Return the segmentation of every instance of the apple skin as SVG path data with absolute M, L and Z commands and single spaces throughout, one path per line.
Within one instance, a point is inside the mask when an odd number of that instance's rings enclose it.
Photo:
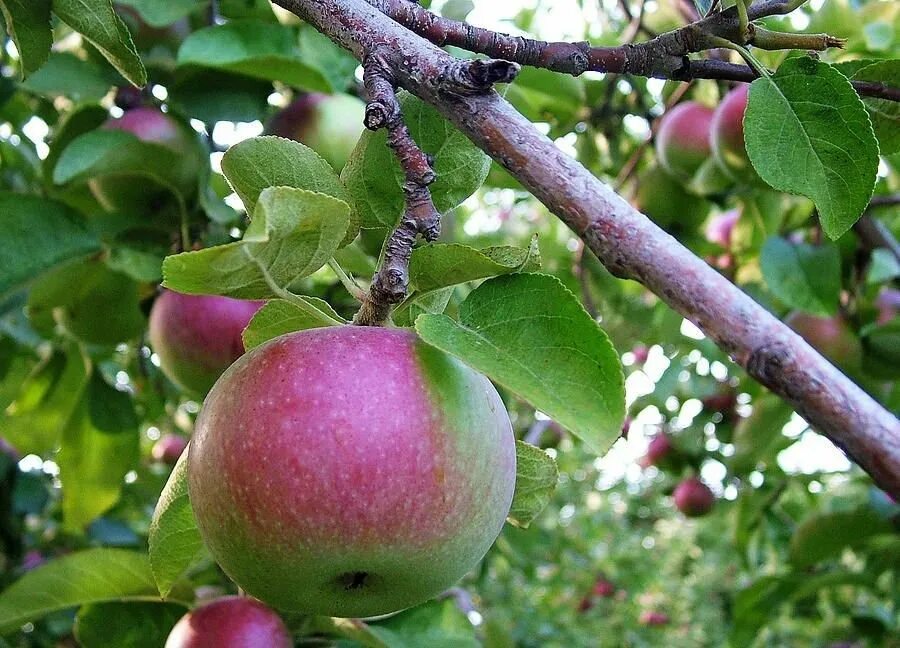
M 245 597 L 232 596 L 221 598 L 197 608 L 188 613 L 179 620 L 169 635 L 164 648 L 292 648 L 293 640 L 282 619 L 273 611 L 258 601 Z
M 665 463 L 674 456 L 678 452 L 667 433 L 660 433 L 650 441 L 646 454 L 646 465 L 660 466 Z
M 269 130 L 272 134 L 301 142 L 314 150 L 330 164 L 339 173 L 348 160 L 360 136 L 364 130 L 365 105 L 359 98 L 346 94 L 329 95 L 318 93 L 312 93 L 301 96 L 273 117 L 269 125 Z
M 188 439 L 182 436 L 174 434 L 166 434 L 159 439 L 152 447 L 151 454 L 154 460 L 171 466 L 175 465 L 181 455 L 184 451 L 188 444 Z
M 149 325 L 149 340 L 160 361 L 160 368 L 169 379 L 184 390 L 201 395 L 206 393 L 225 370 L 244 353 L 242 333 L 254 315 L 265 302 L 232 299 L 228 297 L 187 295 L 165 289 L 156 300 L 151 310 Z
M 715 110 L 712 121 L 710 138 L 713 153 L 718 164 L 729 176 L 737 178 L 750 172 L 755 176 L 746 151 L 744 136 L 743 120 L 748 101 L 749 84 L 742 84 L 729 92 L 720 103 Z
M 699 103 L 692 101 L 685 101 L 668 110 L 660 119 L 656 139 L 656 149 L 659 162 L 664 169 L 675 177 L 682 180 L 690 179 L 710 156 L 712 152 L 710 146 L 710 132 L 713 115 L 713 110 Z
M 676 507 L 687 517 L 701 517 L 710 512 L 715 502 L 715 497 L 711 490 L 699 479 L 694 476 L 681 482 L 675 489 L 673 496 Z
M 110 118 L 100 129 L 124 131 L 132 134 L 142 141 L 163 146 L 178 154 L 177 165 L 172 174 L 174 187 L 186 197 L 196 194 L 198 175 L 202 164 L 195 135 L 174 118 L 151 106 L 142 106 L 127 111 L 119 118 Z M 88 184 L 99 203 L 107 210 L 150 215 L 161 210 L 163 205 L 172 198 L 169 189 L 151 181 L 129 175 L 125 176 L 108 175 L 90 180 Z
M 700 225 L 709 213 L 710 203 L 704 198 L 687 193 L 683 187 L 683 183 L 677 180 L 659 166 L 653 166 L 638 175 L 636 192 L 633 201 L 634 206 L 663 228 L 678 231 L 691 230 Z
M 735 209 L 713 216 L 708 222 L 705 229 L 705 236 L 708 241 L 727 250 L 731 250 L 733 230 L 740 217 L 741 213 L 739 209 Z
M 189 491 L 200 531 L 210 552 L 223 569 L 244 591 L 282 610 L 342 617 L 367 617 L 393 612 L 425 602 L 453 584 L 479 562 L 501 531 L 512 500 L 516 474 L 515 444 L 510 419 L 496 390 L 486 378 L 404 330 L 343 326 L 312 329 L 282 336 L 249 351 L 227 370 L 209 393 L 198 417 L 189 453 Z
M 603 577 L 600 577 L 595 583 L 592 590 L 593 595 L 605 598 L 609 598 L 614 596 L 616 592 L 616 586 L 610 581 Z
M 846 322 L 841 316 L 825 317 L 820 317 L 800 311 L 794 311 L 785 318 L 784 322 L 822 354 L 836 364 L 845 368 L 854 369 L 861 363 L 862 349 L 860 342 Z
M 643 611 L 639 618 L 639 624 L 650 627 L 655 627 L 667 625 L 670 621 L 669 617 L 665 613 L 653 611 Z

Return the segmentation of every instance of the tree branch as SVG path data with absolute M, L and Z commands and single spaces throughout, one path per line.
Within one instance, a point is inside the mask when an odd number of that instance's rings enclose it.
M 900 421 L 823 358 L 789 328 L 622 199 L 575 160 L 566 155 L 495 92 L 465 95 L 445 91 L 440 81 L 459 61 L 396 23 L 364 0 L 274 0 L 362 59 L 373 42 L 382 45 L 396 82 L 432 105 L 506 169 L 584 240 L 605 266 L 617 276 L 638 280 L 708 335 L 755 379 L 790 402 L 805 419 L 847 452 L 884 490 L 900 498 Z
M 743 45 L 752 45 L 765 49 L 823 49 L 843 46 L 843 41 L 824 34 L 799 34 L 772 32 L 751 24 L 748 37 L 742 34 L 736 9 L 730 8 L 644 42 L 610 47 L 593 47 L 587 42 L 548 42 L 505 34 L 439 16 L 411 0 L 366 0 L 374 7 L 417 34 L 439 46 L 450 45 L 492 57 L 577 76 L 587 71 L 627 74 L 685 81 L 697 78 L 707 78 L 746 82 L 753 81 L 758 75 L 748 66 L 715 61 L 689 60 L 686 55 L 717 47 L 715 39 L 724 39 Z M 754 19 L 791 12 L 798 3 L 766 1 L 757 3 L 749 8 L 749 18 Z M 900 101 L 900 90 L 881 83 L 852 82 L 861 95 Z

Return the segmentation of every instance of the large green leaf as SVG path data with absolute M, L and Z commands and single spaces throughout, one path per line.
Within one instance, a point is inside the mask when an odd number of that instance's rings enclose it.
M 56 447 L 63 431 L 79 403 L 88 379 L 89 364 L 77 348 L 73 344 L 64 351 L 57 351 L 39 365 L 23 384 L 18 394 L 7 407 L 0 426 L 4 436 L 20 453 L 46 455 Z
M 41 67 L 47 59 L 53 42 L 51 27 L 51 0 L 0 0 L 0 6 L 7 29 L 18 50 L 23 72 L 26 77 Z
M 421 149 L 434 157 L 434 168 L 437 178 L 430 188 L 435 207 L 439 212 L 444 213 L 458 206 L 482 185 L 490 168 L 490 159 L 432 108 L 420 100 L 406 93 L 402 93 L 400 103 L 411 134 Z M 382 129 L 376 132 L 365 131 L 340 176 L 360 211 L 363 228 L 378 229 L 391 229 L 397 224 L 404 209 L 404 195 L 402 189 L 404 175 L 393 153 L 386 143 L 386 130 Z
M 114 10 L 112 0 L 52 0 L 53 11 L 60 19 L 82 35 L 95 46 L 122 76 L 135 85 L 142 86 L 147 82 L 146 72 L 127 28 L 124 23 Z
M 753 166 L 765 182 L 778 190 L 810 197 L 817 205 L 824 231 L 834 240 L 846 232 L 858 219 L 868 204 L 874 188 L 878 164 L 878 145 L 865 107 L 847 78 L 831 66 L 806 57 L 786 59 L 772 78 L 758 78 L 751 86 L 744 124 L 746 147 Z
M 584 309 L 575 296 L 555 277 L 538 274 L 517 274 L 488 280 L 471 293 L 461 306 L 458 323 L 445 315 L 422 314 L 416 321 L 416 329 L 426 342 L 455 356 L 517 394 L 573 432 L 597 452 L 605 452 L 620 435 L 625 412 L 624 380 L 618 355 L 604 332 Z
M 38 620 L 48 613 L 91 603 L 127 600 L 153 600 L 158 598 L 147 556 L 141 553 L 114 549 L 89 549 L 53 560 L 24 575 L 0 594 L 0 632 L 6 633 L 16 629 L 24 623 Z
M 273 136 L 265 136 L 246 140 L 231 147 L 225 154 L 222 161 L 222 171 L 244 204 L 248 214 L 253 215 L 259 196 L 266 188 L 282 186 L 308 190 L 328 195 L 351 205 L 350 223 L 343 243 L 348 243 L 356 237 L 359 229 L 359 217 L 353 206 L 351 197 L 330 165 L 310 148 L 296 141 Z
M 900 102 L 872 97 L 862 97 L 863 102 L 869 112 L 878 141 L 882 155 L 891 155 L 900 152 Z M 900 87 L 900 59 L 891 59 L 876 62 L 861 68 L 852 75 L 853 80 L 882 83 L 895 88 Z
M 805 519 L 795 530 L 790 543 L 790 560 L 796 569 L 806 568 L 826 559 L 837 556 L 846 548 L 857 546 L 872 536 L 892 531 L 890 523 L 871 509 L 865 509 L 827 513 L 816 513 Z
M 74 634 L 82 648 L 159 648 L 164 645 L 173 627 L 186 611 L 185 606 L 174 603 L 133 602 L 108 602 L 86 605 L 78 611 L 74 628 Z
M 516 480 L 514 496 L 507 520 L 517 527 L 527 528 L 548 503 L 554 492 L 559 476 L 556 462 L 543 450 L 527 443 L 516 440 Z
M 774 295 L 788 306 L 825 317 L 835 314 L 839 305 L 841 282 L 841 261 L 839 249 L 834 245 L 822 245 L 792 244 L 781 237 L 770 237 L 761 250 L 760 263 L 764 279 Z
M 326 301 L 312 297 L 299 297 L 292 301 L 280 299 L 270 300 L 256 313 L 242 334 L 245 349 L 248 350 L 276 337 L 293 332 L 313 328 L 343 324 L 345 322 Z
M 109 386 L 96 371 L 90 379 L 83 397 L 64 430 L 57 459 L 60 469 L 60 478 L 63 485 L 62 496 L 63 522 L 68 531 L 78 532 L 118 501 L 126 473 L 136 466 L 139 456 L 139 438 L 138 419 L 130 396 Z
M 290 187 L 272 187 L 263 191 L 252 221 L 241 241 L 167 257 L 163 266 L 166 287 L 189 294 L 214 294 L 246 299 L 290 298 L 285 290 L 294 282 L 318 270 L 331 258 L 345 236 L 349 223 L 350 208 L 346 203 L 327 195 Z
M 188 452 L 184 451 L 174 467 L 156 505 L 149 531 L 149 555 L 154 579 L 161 595 L 167 597 L 178 579 L 203 553 L 203 542 L 190 503 L 187 478 Z
M 67 260 L 99 250 L 100 242 L 77 213 L 60 203 L 39 197 L 7 193 L 0 193 L 0 224 L 3 234 L 0 238 L 0 256 L 3 260 L 3 269 L 0 275 L 0 296 L 20 287 L 43 272 Z
M 502 246 L 477 249 L 461 244 L 430 244 L 414 249 L 410 261 L 410 289 L 421 293 L 476 280 L 518 272 L 526 272 L 540 269 L 541 260 L 536 238 L 528 249 L 510 246 Z
M 209 4 L 210 0 L 116 0 L 117 4 L 132 6 L 146 23 L 154 27 L 164 27 L 172 24 Z
M 323 74 L 300 58 L 297 49 L 297 33 L 294 28 L 274 23 L 247 20 L 232 22 L 199 30 L 191 34 L 183 43 L 178 54 L 178 66 L 195 65 L 224 70 L 270 81 L 279 81 L 309 91 L 332 92 L 332 86 Z
M 69 52 L 53 52 L 45 64 L 27 79 L 21 86 L 26 89 L 50 98 L 65 96 L 76 102 L 98 101 L 106 95 L 113 82 L 96 63 L 82 59 Z

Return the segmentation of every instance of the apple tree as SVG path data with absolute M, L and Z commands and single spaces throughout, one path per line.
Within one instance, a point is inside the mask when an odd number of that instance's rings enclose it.
M 160 647 L 347 646 L 895 646 L 900 630 L 900 389 L 900 5 L 876 0 L 550 0 L 497 3 L 486 0 L 0 0 L 0 646 Z

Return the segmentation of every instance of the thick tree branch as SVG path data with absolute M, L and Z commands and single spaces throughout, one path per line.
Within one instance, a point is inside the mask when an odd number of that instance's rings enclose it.
M 697 325 L 754 378 L 789 401 L 807 421 L 838 444 L 887 491 L 900 498 L 900 422 L 814 350 L 785 325 L 635 209 L 573 159 L 566 155 L 495 92 L 467 96 L 446 91 L 440 81 L 458 61 L 378 11 L 364 0 L 274 0 L 278 4 L 290 10 L 362 59 L 373 43 L 383 45 L 396 83 L 428 102 L 503 166 L 584 240 L 587 245 L 614 274 L 640 281 L 685 317 Z
M 544 68 L 577 76 L 587 71 L 629 74 L 686 81 L 695 78 L 708 78 L 746 82 L 754 80 L 758 75 L 748 66 L 715 61 L 689 60 L 686 55 L 717 47 L 715 39 L 723 39 L 744 45 L 752 45 L 765 49 L 794 49 L 817 50 L 843 46 L 843 41 L 824 34 L 800 34 L 773 32 L 751 24 L 748 37 L 741 33 L 737 11 L 733 8 L 720 12 L 644 42 L 628 43 L 614 47 L 593 47 L 587 42 L 548 42 L 505 34 L 438 16 L 411 0 L 367 0 L 371 5 L 409 29 L 439 46 L 449 45 L 528 66 Z M 792 12 L 798 3 L 774 2 L 758 2 L 749 8 L 749 18 L 754 19 Z M 900 90 L 880 83 L 852 82 L 861 95 L 900 101 Z

